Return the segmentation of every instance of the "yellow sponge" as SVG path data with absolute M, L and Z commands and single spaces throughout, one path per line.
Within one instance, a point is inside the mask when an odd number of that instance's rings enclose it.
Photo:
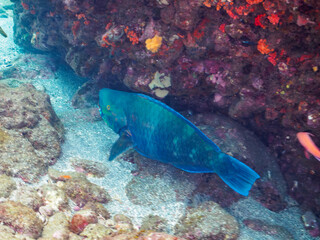
M 162 43 L 162 37 L 157 35 L 156 35 L 152 38 L 148 39 L 145 41 L 146 47 L 147 49 L 153 53 L 156 53 L 159 49 Z

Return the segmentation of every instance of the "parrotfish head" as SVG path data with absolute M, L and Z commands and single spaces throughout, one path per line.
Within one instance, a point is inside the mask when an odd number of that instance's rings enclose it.
M 102 118 L 108 125 L 111 129 L 117 133 L 119 133 L 120 130 L 127 125 L 126 121 L 126 117 L 123 111 L 124 104 L 121 100 L 120 92 L 118 91 L 113 90 L 109 89 L 101 89 L 99 92 L 99 108 L 100 114 Z

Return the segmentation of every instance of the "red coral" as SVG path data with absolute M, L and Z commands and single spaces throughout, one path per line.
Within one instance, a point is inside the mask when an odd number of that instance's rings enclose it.
M 79 20 L 83 18 L 84 19 L 84 23 L 85 25 L 89 25 L 90 24 L 90 20 L 89 22 L 88 20 L 85 15 L 86 14 L 81 13 L 80 14 L 76 14 L 76 16 L 78 19 Z
M 220 31 L 224 33 L 225 32 L 225 28 L 226 24 L 224 23 L 225 24 L 221 24 L 219 28 Z
M 137 35 L 134 31 L 130 30 L 132 31 L 129 31 L 129 27 L 127 26 L 124 30 L 124 31 L 129 39 L 131 41 L 132 45 L 138 44 L 139 43 L 139 39 Z
M 271 24 L 272 23 L 273 25 L 277 25 L 278 24 L 280 19 L 278 15 L 276 14 L 270 14 L 272 15 L 268 16 L 268 18 Z
M 80 21 L 74 21 L 73 24 L 72 28 L 72 32 L 74 37 L 75 38 L 79 30 L 80 26 Z
M 254 8 L 252 7 L 253 6 L 248 4 L 244 6 L 235 7 L 235 10 L 238 15 L 243 15 L 245 16 L 249 14 L 249 13 L 254 11 Z
M 275 4 L 270 1 L 265 1 L 264 3 L 263 1 L 263 6 L 266 11 L 272 10 L 270 9 L 276 6 L 275 5 Z
M 262 18 L 263 18 L 267 15 L 265 14 L 262 14 L 258 15 L 255 19 L 255 26 L 259 26 L 263 28 L 264 29 L 267 27 L 261 23 Z
M 194 31 L 193 34 L 193 36 L 197 39 L 199 39 L 203 37 L 205 33 L 204 28 L 205 30 L 206 25 L 209 21 L 209 20 L 205 18 L 205 20 L 204 18 Z
M 270 49 L 266 42 L 266 39 L 260 39 L 258 42 L 258 44 L 257 49 L 263 54 L 268 54 L 274 51 L 274 49 Z
M 262 0 L 246 0 L 248 4 L 252 5 L 253 4 L 258 4 L 264 1 Z
M 268 58 L 267 58 L 269 62 L 275 66 L 277 63 L 276 59 L 277 53 L 275 52 L 271 52 L 273 53 L 270 53 Z
M 237 19 L 240 18 L 231 11 L 233 10 L 226 9 L 225 10 L 229 16 L 233 19 Z
M 29 5 L 27 3 L 23 2 L 21 2 L 22 7 L 26 10 L 29 10 Z

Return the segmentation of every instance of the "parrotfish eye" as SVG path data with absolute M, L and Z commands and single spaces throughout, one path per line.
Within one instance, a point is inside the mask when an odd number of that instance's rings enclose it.
M 106 108 L 108 110 L 110 110 L 110 105 L 107 105 Z

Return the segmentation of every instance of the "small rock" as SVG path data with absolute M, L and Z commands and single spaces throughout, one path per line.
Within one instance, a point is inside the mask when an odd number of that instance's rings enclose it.
M 96 177 L 104 177 L 107 171 L 107 169 L 105 165 L 103 163 L 90 160 L 75 158 L 73 158 L 69 161 L 76 170 L 77 171 L 82 171 L 86 173 L 87 174 L 91 174 Z
M 92 183 L 85 178 L 72 178 L 67 181 L 63 187 L 63 189 L 66 193 L 77 205 L 81 207 L 83 206 L 88 202 L 92 201 L 96 201 L 102 203 L 107 203 L 111 199 L 108 193 L 101 187 L 93 183 Z
M 110 214 L 106 208 L 100 203 L 96 202 L 88 202 L 83 208 L 83 210 L 85 210 L 89 209 L 93 211 L 99 216 L 103 217 L 104 219 L 108 219 L 110 218 Z
M 202 240 L 213 239 L 237 239 L 239 235 L 239 227 L 238 223 L 234 217 L 229 214 L 216 203 L 214 202 L 207 202 L 195 208 L 188 209 L 184 216 L 180 219 L 178 223 L 175 227 L 175 234 L 191 240 L 192 239 Z
M 68 220 L 66 216 L 63 212 L 59 212 L 50 217 L 48 222 L 46 226 L 44 227 L 41 240 L 51 239 L 60 240 L 68 240 L 69 238 L 69 224 Z
M 166 230 L 167 224 L 167 220 L 164 219 L 158 216 L 154 215 L 149 215 L 142 220 L 142 224 L 140 228 L 140 230 L 150 230 L 158 232 L 163 232 Z
M 84 237 L 89 240 L 104 240 L 105 238 L 105 237 L 109 236 L 113 233 L 112 229 L 108 228 L 105 226 L 101 224 L 90 224 L 86 226 L 84 230 L 80 235 Z
M 68 199 L 66 193 L 61 189 L 57 186 L 53 184 L 48 184 L 41 186 L 38 191 L 39 193 L 44 199 L 45 204 L 50 206 L 54 211 L 60 211 L 65 210 L 69 208 Z
M 19 202 L 31 208 L 35 211 L 37 211 L 44 203 L 42 199 L 39 195 L 37 191 L 31 187 L 26 185 L 23 185 L 16 190 L 12 192 L 10 196 L 10 200 L 17 202 Z
M 82 210 L 73 215 L 70 226 L 70 231 L 77 234 L 81 233 L 85 228 L 88 225 L 92 223 L 96 223 L 99 221 L 95 212 L 91 210 Z
M 133 229 L 133 225 L 131 219 L 126 216 L 122 214 L 116 214 L 113 219 L 114 219 L 115 225 L 115 229 L 119 232 L 123 233 L 126 232 L 131 232 Z

